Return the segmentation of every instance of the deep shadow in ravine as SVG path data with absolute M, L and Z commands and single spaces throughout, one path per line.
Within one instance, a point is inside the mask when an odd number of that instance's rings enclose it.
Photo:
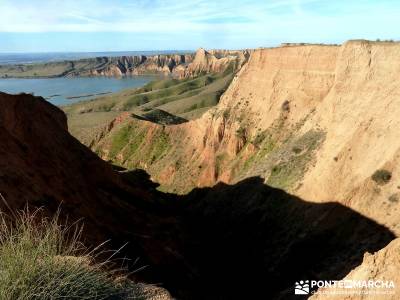
M 177 269 L 171 269 L 165 284 L 174 293 L 182 299 L 288 299 L 294 296 L 294 282 L 303 279 L 313 279 L 332 280 L 342 278 L 356 266 L 360 264 L 365 252 L 374 252 L 384 247 L 396 236 L 385 227 L 338 203 L 310 203 L 280 190 L 265 185 L 262 178 L 252 177 L 233 185 L 219 184 L 210 188 L 197 188 L 187 195 L 179 197 L 177 205 L 184 232 L 184 244 L 183 255 L 187 264 L 191 267 L 191 277 L 183 281 Z

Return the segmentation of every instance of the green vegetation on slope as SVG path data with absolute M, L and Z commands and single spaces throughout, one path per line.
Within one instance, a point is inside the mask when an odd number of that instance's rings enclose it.
M 125 279 L 117 280 L 113 279 L 113 271 L 104 271 L 104 264 L 94 264 L 92 254 L 86 250 L 79 241 L 81 231 L 79 227 L 70 228 L 59 225 L 57 216 L 51 220 L 39 217 L 38 214 L 29 214 L 23 211 L 12 225 L 4 216 L 0 216 L 0 299 L 30 300 L 73 299 L 137 299 L 140 287 Z
M 291 148 L 292 153 L 285 152 L 287 156 L 273 167 L 267 181 L 270 186 L 281 188 L 287 190 L 290 188 L 303 177 L 307 167 L 313 156 L 313 151 L 319 146 L 320 142 L 324 139 L 325 135 L 323 132 L 311 130 L 296 139 L 290 144 L 289 149 Z
M 240 152 L 237 160 L 233 161 L 231 167 L 236 170 L 237 180 L 243 179 L 250 176 L 263 176 L 266 180 L 267 184 L 274 187 L 289 190 L 296 188 L 306 172 L 315 155 L 315 151 L 325 139 L 325 132 L 318 130 L 311 130 L 305 133 L 300 134 L 299 130 L 307 117 L 289 128 L 285 123 L 285 118 L 281 115 L 268 130 L 259 132 L 245 145 L 244 149 L 251 144 L 256 149 L 249 157 L 243 158 Z
M 156 108 L 162 109 L 172 114 L 180 115 L 179 113 L 187 112 L 191 110 L 215 105 L 218 101 L 219 97 L 225 90 L 229 84 L 232 78 L 232 73 L 227 75 L 219 74 L 205 75 L 187 79 L 167 79 L 151 82 L 141 88 L 128 90 L 118 93 L 97 98 L 92 100 L 84 101 L 64 107 L 66 113 L 81 113 L 119 111 L 132 111 L 138 114 Z M 172 104 L 180 100 L 179 109 Z
M 129 168 L 135 168 L 140 167 L 145 164 L 152 164 L 161 159 L 171 149 L 172 145 L 169 136 L 164 131 L 162 127 L 158 128 L 152 133 L 150 135 L 150 142 L 146 142 L 146 137 L 148 133 L 146 128 L 138 125 L 137 122 L 132 122 L 125 124 L 123 124 L 117 128 L 115 128 L 113 133 L 109 139 L 109 152 L 108 159 L 114 163 L 117 164 L 123 165 Z M 97 152 L 101 153 L 102 149 L 98 149 Z
M 199 117 L 208 109 L 218 103 L 220 97 L 227 88 L 233 77 L 233 73 L 228 67 L 227 71 L 221 74 L 208 74 L 199 76 L 194 78 L 176 79 L 166 79 L 150 82 L 141 88 L 128 90 L 87 101 L 84 101 L 62 107 L 67 114 L 68 118 L 70 132 L 82 142 L 88 145 L 98 131 L 113 119 L 117 115 L 124 111 L 128 111 L 138 116 L 159 124 L 176 124 L 184 122 L 189 119 L 194 119 Z
M 216 79 L 212 76 L 207 75 L 196 78 L 192 80 L 185 80 L 182 82 L 176 82 L 175 78 L 171 80 L 175 84 L 168 84 L 168 81 L 164 84 L 166 87 L 160 89 L 152 90 L 148 92 L 144 92 L 133 96 L 127 100 L 123 104 L 123 110 L 128 110 L 134 107 L 145 104 L 151 101 L 156 100 L 166 99 L 166 101 L 158 103 L 164 104 L 173 101 L 175 101 L 180 98 L 179 96 L 186 93 L 205 86 L 213 82 Z

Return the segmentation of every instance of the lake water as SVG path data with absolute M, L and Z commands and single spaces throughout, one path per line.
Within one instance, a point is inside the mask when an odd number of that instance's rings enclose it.
M 133 76 L 129 77 L 118 78 L 98 77 L 88 77 L 66 78 L 36 79 L 0 79 L 0 91 L 12 94 L 17 94 L 23 92 L 28 93 L 32 93 L 36 96 L 42 96 L 50 102 L 56 105 L 64 105 L 100 96 L 108 93 L 117 92 L 125 89 L 138 87 L 142 86 L 151 81 L 156 79 L 158 77 L 152 76 Z

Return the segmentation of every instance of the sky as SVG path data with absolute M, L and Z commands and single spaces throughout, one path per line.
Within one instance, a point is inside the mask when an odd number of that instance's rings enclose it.
M 55 52 L 173 50 L 192 50 L 202 47 L 209 49 L 239 49 L 275 46 L 283 42 L 302 42 L 341 43 L 350 39 L 400 39 L 400 0 L 219 0 L 215 1 L 197 0 L 18 0 L 0 0 L 0 52 Z

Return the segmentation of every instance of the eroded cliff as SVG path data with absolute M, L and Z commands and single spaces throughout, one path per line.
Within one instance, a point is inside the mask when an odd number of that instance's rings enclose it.
M 148 170 L 154 179 L 162 183 L 164 188 L 181 192 L 188 191 L 195 186 L 209 186 L 221 181 L 232 183 L 250 176 L 262 176 L 269 185 L 281 188 L 317 202 L 336 201 L 349 206 L 398 232 L 400 228 L 397 214 L 399 198 L 397 165 L 399 146 L 397 136 L 399 126 L 398 121 L 399 69 L 400 45 L 396 43 L 378 43 L 363 41 L 350 41 L 341 46 L 305 45 L 255 50 L 234 79 L 216 108 L 210 110 L 199 119 L 178 125 L 164 126 L 129 118 L 122 124 L 105 133 L 93 143 L 93 147 L 104 159 L 110 159 L 129 167 L 139 166 Z M 114 138 L 121 129 L 133 134 L 116 148 Z M 372 179 L 375 172 L 387 172 L 389 179 L 382 182 Z M 140 158 L 132 154 L 144 150 L 150 155 Z M 154 150 L 161 141 L 163 145 L 161 150 Z
M 388 132 L 394 149 L 382 151 L 383 147 L 377 145 L 389 126 L 394 126 L 397 96 L 398 44 L 383 44 L 357 41 L 339 47 L 307 45 L 255 50 L 237 74 L 217 106 L 207 112 L 199 119 L 175 125 L 158 124 L 125 112 L 104 128 L 92 142 L 92 148 L 105 159 L 132 168 L 143 167 L 168 191 L 191 192 L 181 196 L 154 191 L 155 184 L 135 171 L 118 173 L 66 133 L 65 115 L 43 100 L 26 95 L 13 97 L 2 94 L 4 104 L 0 110 L 1 158 L 0 192 L 15 207 L 22 207 L 26 201 L 54 209 L 63 201 L 72 216 L 84 216 L 97 239 L 110 238 L 132 243 L 128 255 L 144 257 L 150 264 L 150 279 L 159 278 L 175 294 L 184 299 L 287 298 L 293 294 L 293 282 L 300 278 L 339 279 L 361 264 L 364 253 L 378 251 L 394 239 L 397 228 L 397 197 L 393 191 L 397 175 L 393 157 L 396 152 L 395 130 Z M 375 160 L 365 160 L 371 171 L 364 164 L 362 157 L 355 159 L 346 143 L 360 141 Z M 341 177 L 337 165 L 344 158 L 359 163 L 348 170 L 342 162 L 347 178 Z M 339 197 L 347 194 L 348 187 L 359 188 L 360 193 L 350 193 L 355 198 Z M 358 182 L 356 176 L 362 176 L 373 193 Z M 372 115 L 380 120 L 364 127 Z M 380 131 L 377 135 L 371 134 L 370 127 Z M 308 195 L 314 202 L 305 202 Z M 381 165 L 388 160 L 394 164 Z M 360 134 L 356 139 L 353 130 Z
M 117 249 L 125 245 L 116 255 L 132 260 L 133 278 L 160 283 L 179 299 L 285 299 L 292 294 L 293 280 L 313 274 L 317 278 L 340 278 L 360 263 L 365 251 L 373 252 L 387 245 L 394 237 L 392 232 L 383 226 L 338 203 L 311 203 L 278 189 L 268 187 L 260 177 L 247 178 L 232 185 L 220 183 L 213 187 L 195 189 L 186 195 L 167 194 L 155 190 L 157 184 L 150 181 L 146 172 L 138 170 L 115 170 L 67 133 L 65 114 L 41 98 L 28 95 L 11 96 L 0 92 L 0 210 L 11 215 L 28 204 L 30 208 L 41 207 L 48 216 L 54 214 L 61 205 L 61 218 L 73 222 L 79 218 L 84 224 L 85 245 L 94 247 L 107 240 L 106 248 Z M 152 155 L 163 152 L 165 135 L 157 137 L 159 141 Z M 113 122 L 116 129 L 130 118 L 129 114 Z M 143 265 L 148 266 L 143 270 L 136 270 Z M 159 298 L 169 294 L 164 291 Z

